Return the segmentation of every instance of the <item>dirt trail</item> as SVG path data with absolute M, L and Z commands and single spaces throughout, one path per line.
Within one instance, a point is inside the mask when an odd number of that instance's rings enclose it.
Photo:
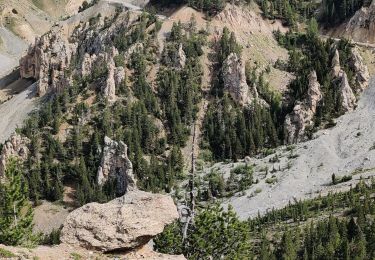
M 357 109 L 338 118 L 336 126 L 330 129 L 319 131 L 313 140 L 299 144 L 291 151 L 282 146 L 276 150 L 281 162 L 270 163 L 270 159 L 275 157 L 275 153 L 263 159 L 252 159 L 251 163 L 256 165 L 257 172 L 254 176 L 259 179 L 259 183 L 247 190 L 245 195 L 232 198 L 223 205 L 232 204 L 241 218 L 245 219 L 267 211 L 273 208 L 280 208 L 297 199 L 313 198 L 321 193 L 326 193 L 332 190 L 347 189 L 351 183 L 358 181 L 360 176 L 367 177 L 375 173 L 375 151 L 374 147 L 375 137 L 375 76 L 371 80 L 369 88 L 365 90 L 359 101 Z M 336 176 L 353 175 L 353 181 L 336 186 L 330 186 L 333 172 Z M 237 164 L 218 164 L 213 166 L 227 173 Z M 277 181 L 274 185 L 266 183 L 266 178 L 277 177 Z M 269 169 L 268 177 L 264 177 L 266 165 Z

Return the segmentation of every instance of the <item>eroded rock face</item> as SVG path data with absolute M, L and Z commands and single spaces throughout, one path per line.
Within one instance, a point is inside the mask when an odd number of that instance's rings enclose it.
M 318 104 L 322 98 L 321 88 L 317 78 L 316 72 L 312 71 L 309 76 L 309 84 L 308 88 L 307 97 L 301 102 L 297 102 L 292 112 L 286 116 L 284 127 L 286 139 L 286 143 L 293 143 L 298 142 L 302 140 L 305 134 L 307 128 L 313 126 L 313 119 L 316 113 L 316 109 Z
M 357 101 L 352 89 L 349 84 L 348 78 L 346 73 L 343 71 L 341 71 L 337 79 L 339 83 L 339 95 L 340 95 L 339 99 L 341 110 L 344 113 L 354 110 Z
M 375 1 L 368 7 L 364 7 L 357 11 L 352 17 L 347 24 L 345 28 L 344 34 L 347 38 L 351 38 L 355 41 L 369 43 L 375 43 Z
M 65 70 L 69 67 L 72 55 L 74 51 L 75 44 L 68 43 L 66 38 L 63 35 L 62 28 L 54 27 L 50 32 L 40 37 L 35 39 L 35 44 L 29 47 L 27 54 L 20 61 L 20 74 L 22 78 L 32 78 L 39 80 L 38 87 L 38 94 L 42 97 L 50 88 L 54 91 L 60 91 L 65 85 L 69 83 L 71 79 L 65 74 Z
M 113 46 L 113 39 L 119 30 L 126 28 L 137 21 L 139 14 L 125 11 L 119 14 L 112 13 L 117 18 L 113 20 L 110 25 L 104 23 L 104 17 L 100 17 L 94 25 L 89 22 L 90 16 L 86 16 L 87 21 L 77 21 L 74 19 L 70 22 L 64 22 L 53 27 L 50 32 L 36 39 L 35 43 L 30 47 L 27 53 L 20 61 L 20 73 L 22 78 L 32 78 L 38 81 L 38 93 L 41 97 L 48 92 L 57 92 L 73 84 L 73 75 L 83 76 L 83 78 L 90 78 L 97 67 L 98 62 L 104 60 L 101 66 L 107 66 L 109 76 L 106 82 L 107 75 L 99 75 L 105 78 L 102 88 L 104 96 L 111 100 L 114 98 L 116 83 L 114 79 L 117 69 L 114 63 L 113 58 L 118 55 L 118 51 Z
M 339 102 L 340 109 L 343 113 L 348 112 L 353 110 L 356 104 L 356 98 L 350 85 L 348 79 L 346 72 L 341 68 L 340 63 L 340 59 L 338 50 L 336 48 L 334 57 L 332 61 L 332 69 L 331 74 L 335 83 L 338 88 L 339 99 L 336 101 Z
M 240 57 L 235 53 L 231 53 L 224 62 L 223 67 L 223 74 L 224 88 L 229 92 L 233 99 L 242 105 L 246 105 L 250 104 L 254 99 L 258 97 L 258 94 L 256 88 L 250 89 L 246 81 L 245 69 L 245 65 Z
M 72 245 L 78 245 L 89 249 L 93 249 L 105 252 L 116 250 L 126 250 L 133 249 L 146 244 L 154 237 L 163 231 L 165 225 L 169 224 L 178 218 L 178 213 L 175 204 L 170 196 L 139 191 L 129 191 L 122 197 L 116 199 L 104 204 L 94 203 L 87 204 L 71 213 L 67 218 L 61 233 L 61 242 Z
M 353 47 L 351 51 L 351 66 L 355 72 L 355 86 L 354 90 L 357 94 L 361 93 L 364 89 L 368 87 L 370 78 L 369 71 L 362 58 L 357 47 Z
M 108 76 L 105 84 L 102 89 L 102 92 L 105 98 L 106 97 L 109 101 L 113 101 L 115 99 L 116 95 L 116 91 L 115 74 L 116 67 L 115 66 L 115 61 L 114 63 L 113 59 L 110 59 L 107 66 L 108 70 Z
M 28 145 L 30 144 L 30 140 L 17 134 L 13 134 L 10 138 L 4 145 L 1 152 L 0 159 L 0 177 L 1 179 L 4 175 L 6 167 L 7 161 L 12 157 L 21 161 L 23 161 L 27 160 L 29 153 Z
M 131 162 L 128 158 L 127 153 L 127 145 L 122 142 L 117 142 L 113 140 L 106 136 L 104 142 L 104 147 L 100 166 L 99 167 L 97 175 L 97 183 L 100 185 L 104 185 L 108 181 L 112 180 L 115 181 L 116 189 L 116 194 L 119 196 L 124 195 L 128 191 L 137 189 L 136 185 L 136 181 L 133 174 L 133 167 Z

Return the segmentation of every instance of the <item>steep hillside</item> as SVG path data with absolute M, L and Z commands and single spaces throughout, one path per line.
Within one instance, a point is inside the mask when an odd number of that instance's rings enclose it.
M 342 259 L 342 254 L 369 260 L 375 253 L 372 243 L 375 239 L 371 234 L 374 209 L 368 202 L 373 202 L 375 166 L 374 140 L 375 106 L 374 51 L 370 45 L 320 36 L 319 26 L 330 27 L 342 22 L 362 7 L 372 9 L 365 0 L 331 9 L 338 1 L 288 1 L 228 2 L 223 0 L 203 1 L 162 1 L 154 6 L 153 1 L 102 0 L 80 5 L 81 1 L 23 0 L 25 7 L 20 12 L 13 1 L 3 2 L 2 52 L 6 58 L 2 65 L 8 67 L 19 56 L 27 41 L 31 43 L 20 59 L 18 68 L 0 80 L 0 243 L 17 246 L 61 244 L 55 247 L 38 246 L 23 255 L 27 258 L 60 257 L 79 259 L 88 255 L 104 259 L 112 254 L 117 258 L 194 259 L 297 259 L 305 257 L 317 259 Z M 340 229 L 326 253 L 322 248 L 327 245 L 313 234 L 325 236 L 339 225 Z M 23 248 L 0 246 L 0 256 L 19 256 Z M 156 253 L 146 246 L 152 238 L 156 249 L 171 256 Z M 307 224 L 311 230 L 298 236 Z M 320 227 L 330 224 L 332 229 L 322 231 Z M 367 15 L 367 9 L 361 9 L 362 15 Z M 164 10 L 161 16 L 153 10 Z M 369 34 L 357 35 L 367 39 Z M 292 239 L 289 232 L 296 232 Z
M 375 45 L 375 4 L 374 0 L 369 7 L 363 7 L 354 14 L 349 20 L 342 24 L 325 32 L 323 32 L 333 37 L 337 37 L 350 39 L 356 42 L 360 42 L 362 43 Z

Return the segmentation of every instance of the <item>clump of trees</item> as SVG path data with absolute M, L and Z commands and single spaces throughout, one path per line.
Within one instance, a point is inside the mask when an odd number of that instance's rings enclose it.
M 164 232 L 157 237 L 154 241 L 156 250 L 163 253 L 174 254 L 183 254 L 189 259 L 248 259 L 251 255 L 251 249 L 250 236 L 245 222 L 241 222 L 236 215 L 231 207 L 226 211 L 216 205 L 200 210 L 194 219 L 194 223 L 188 228 L 186 240 L 182 240 L 181 225 L 177 222 L 166 227 Z
M 7 162 L 7 166 L 3 178 L 0 183 L 0 243 L 7 245 L 30 245 L 36 241 L 36 237 L 32 233 L 33 223 L 32 225 L 33 216 L 33 212 L 27 196 L 28 192 L 28 187 L 22 171 L 22 166 L 13 157 Z
M 371 4 L 371 0 L 323 0 L 322 3 L 322 9 L 323 11 L 321 15 L 321 22 L 327 27 L 332 27 L 337 25 L 343 22 L 354 15 L 356 11 L 365 6 L 369 6 Z

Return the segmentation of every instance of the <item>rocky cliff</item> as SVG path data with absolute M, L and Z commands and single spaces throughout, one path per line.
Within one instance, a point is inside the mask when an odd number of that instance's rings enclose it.
M 345 26 L 344 35 L 345 36 L 354 40 L 355 41 L 360 42 L 371 43 L 375 43 L 375 1 L 368 7 L 364 7 L 357 11 L 353 17 L 349 21 Z
M 235 53 L 231 53 L 225 60 L 223 64 L 222 74 L 223 74 L 224 87 L 229 93 L 235 101 L 242 105 L 247 105 L 251 104 L 254 99 L 258 98 L 257 88 L 253 87 L 250 88 L 246 81 L 245 65 L 242 59 Z
M 97 177 L 97 182 L 100 186 L 104 184 L 108 181 L 111 180 L 115 181 L 116 190 L 116 194 L 120 195 L 124 195 L 127 191 L 136 189 L 136 182 L 133 173 L 133 167 L 131 161 L 128 159 L 127 150 L 128 149 L 126 144 L 122 142 L 117 142 L 105 136 L 104 145 L 105 145 L 102 153 L 102 157 L 100 165 L 98 170 Z
M 106 80 L 100 83 L 103 95 L 110 101 L 115 99 L 116 88 L 121 82 L 124 74 L 122 66 L 116 67 L 114 59 L 119 53 L 113 46 L 113 39 L 122 29 L 127 28 L 135 22 L 139 14 L 134 12 L 116 9 L 113 13 L 105 10 L 109 15 L 105 17 L 97 13 L 91 15 L 84 13 L 82 20 L 72 19 L 55 26 L 47 33 L 36 39 L 34 44 L 30 46 L 27 53 L 20 61 L 20 73 L 22 78 L 32 78 L 38 81 L 38 94 L 42 96 L 49 92 L 60 92 L 66 87 L 74 84 L 73 79 L 75 74 L 83 77 L 88 80 L 92 80 L 92 76 L 106 76 Z
M 331 63 L 331 76 L 337 89 L 336 90 L 338 96 L 336 101 L 340 112 L 344 113 L 352 111 L 355 109 L 357 102 L 356 96 L 362 93 L 364 89 L 368 87 L 370 78 L 368 69 L 358 51 L 357 47 L 353 47 L 351 51 L 350 62 L 349 66 L 351 67 L 354 73 L 352 82 L 349 82 L 348 76 L 342 67 L 340 61 L 340 56 L 339 52 L 336 48 Z M 309 84 L 306 98 L 301 101 L 297 101 L 291 113 L 286 116 L 284 127 L 284 131 L 286 139 L 285 143 L 295 143 L 303 140 L 307 129 L 313 126 L 314 118 L 318 104 L 322 99 L 321 89 L 315 71 L 312 71 L 309 76 Z
M 337 91 L 339 96 L 338 99 L 338 104 L 342 113 L 349 112 L 347 111 L 352 111 L 355 107 L 356 102 L 356 98 L 352 89 L 349 83 L 347 74 L 346 73 L 341 67 L 340 63 L 340 59 L 338 50 L 336 48 L 335 53 L 332 62 L 332 69 L 331 74 L 336 86 L 338 89 Z
M 307 97 L 302 101 L 298 101 L 294 107 L 292 112 L 286 116 L 284 127 L 285 131 L 286 141 L 288 143 L 293 143 L 301 141 L 303 138 L 307 129 L 313 125 L 313 119 L 315 115 L 317 106 L 322 98 L 321 87 L 318 81 L 317 76 L 315 71 L 312 71 L 309 76 L 309 84 L 308 88 Z

